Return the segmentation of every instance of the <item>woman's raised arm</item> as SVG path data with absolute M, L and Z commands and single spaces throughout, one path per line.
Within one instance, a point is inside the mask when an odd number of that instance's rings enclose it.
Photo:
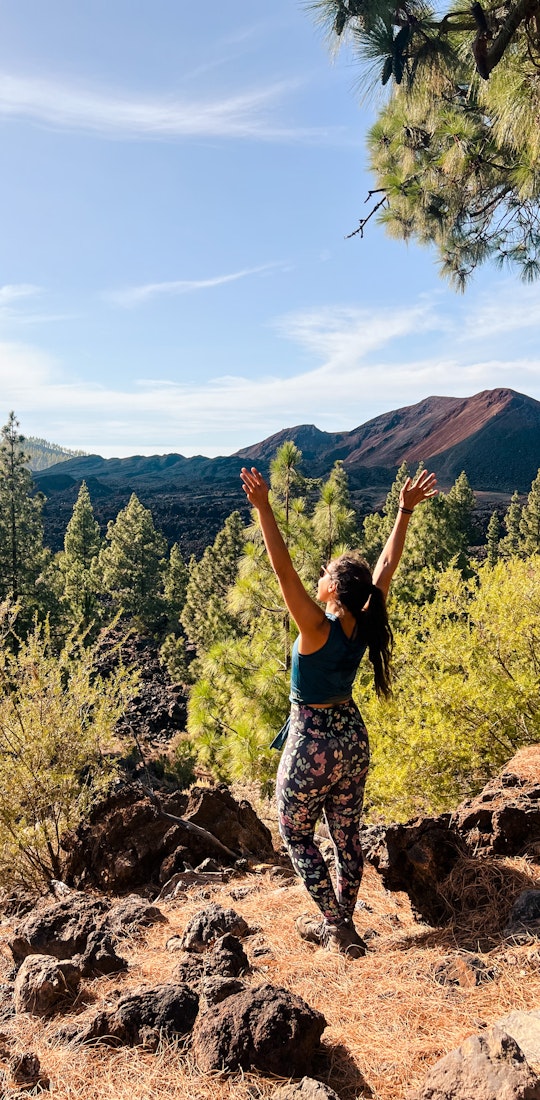
M 400 492 L 398 513 L 392 530 L 373 572 L 373 582 L 387 597 L 391 580 L 401 558 L 405 541 L 410 518 L 416 505 L 436 495 L 438 491 L 436 487 L 436 476 L 423 470 L 413 482 L 409 476 L 405 482 Z
M 240 475 L 247 498 L 258 514 L 264 541 L 272 567 L 277 577 L 284 600 L 288 610 L 303 636 L 310 635 L 317 632 L 326 622 L 324 611 L 308 594 L 294 567 L 287 547 L 278 526 L 268 497 L 269 487 L 258 470 L 253 467 L 249 470 L 242 468 Z

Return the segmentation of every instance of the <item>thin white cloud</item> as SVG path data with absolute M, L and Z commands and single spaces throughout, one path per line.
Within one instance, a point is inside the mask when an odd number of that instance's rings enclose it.
M 348 307 L 328 307 L 316 310 L 291 313 L 279 319 L 275 327 L 282 336 L 303 346 L 309 354 L 323 360 L 330 370 L 357 363 L 368 353 L 398 337 L 435 329 L 440 330 L 442 322 L 433 312 L 430 304 L 426 302 L 414 307 L 401 309 L 371 310 Z
M 510 358 L 483 353 L 478 357 L 473 347 L 448 341 L 448 318 L 433 316 L 426 302 L 412 308 L 378 313 L 343 308 L 290 316 L 281 322 L 281 330 L 301 340 L 312 361 L 304 371 L 285 378 L 277 372 L 268 377 L 220 376 L 208 382 L 140 379 L 125 388 L 95 384 L 67 375 L 38 349 L 19 344 L 0 345 L 0 387 L 6 411 L 14 407 L 25 431 L 108 456 L 138 453 L 228 454 L 287 426 L 308 422 L 328 431 L 350 430 L 383 412 L 409 405 L 433 394 L 464 397 L 496 386 L 516 388 L 540 400 L 540 356 L 517 354 Z M 423 354 L 418 353 L 417 332 L 423 332 Z M 398 337 L 399 358 L 394 354 Z
M 180 280 L 151 283 L 129 287 L 107 293 L 106 297 L 111 303 L 128 308 L 132 307 L 157 297 L 166 296 L 176 296 L 201 290 L 210 289 L 254 275 L 264 273 L 276 268 L 284 268 L 283 264 L 270 263 L 250 268 L 246 268 L 236 272 L 200 280 Z
M 153 138 L 170 139 L 194 138 L 251 139 L 270 141 L 304 140 L 310 142 L 335 138 L 338 131 L 281 124 L 274 117 L 276 106 L 299 86 L 298 80 L 283 81 L 231 95 L 221 95 L 213 99 L 181 98 L 175 95 L 141 98 L 125 92 L 109 91 L 57 83 L 51 80 L 6 75 L 0 76 L 0 117 L 27 119 L 55 128 L 87 132 L 110 138 Z
M 468 341 L 498 339 L 506 334 L 533 330 L 540 328 L 540 284 L 525 285 L 509 280 L 498 285 L 496 295 L 493 291 L 484 292 L 477 297 L 472 308 L 469 304 L 465 323 L 459 335 L 460 339 Z
M 0 287 L 0 309 L 10 308 L 13 304 L 30 297 L 33 297 L 41 292 L 41 288 L 33 284 L 6 284 Z

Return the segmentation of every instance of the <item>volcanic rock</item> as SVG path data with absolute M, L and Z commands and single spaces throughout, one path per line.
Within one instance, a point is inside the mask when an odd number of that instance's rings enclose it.
M 78 966 L 83 977 L 97 977 L 120 972 L 128 969 L 128 963 L 123 957 L 118 955 L 110 937 L 105 932 L 97 930 L 89 935 L 84 952 L 73 957 L 73 962 Z
M 220 905 L 212 904 L 192 917 L 185 929 L 181 939 L 181 945 L 184 950 L 193 952 L 202 953 L 218 939 L 228 933 L 236 937 L 243 937 L 248 934 L 249 928 L 246 921 L 232 908 L 225 909 Z
M 249 961 L 240 941 L 235 935 L 227 933 L 216 940 L 212 948 L 205 958 L 205 970 L 207 974 L 219 976 L 225 978 L 235 978 L 249 971 Z
M 17 1012 L 27 1012 L 40 1016 L 48 1016 L 62 1009 L 68 1009 L 76 998 L 79 988 L 81 975 L 79 969 L 70 962 L 60 961 L 53 956 L 37 954 L 27 956 L 22 963 L 15 981 L 14 992 L 14 1004 Z
M 271 1100 L 339 1100 L 337 1093 L 324 1083 L 309 1077 L 303 1077 L 299 1082 L 292 1082 L 275 1090 L 271 1095 Z
M 98 1040 L 109 1046 L 135 1046 L 142 1043 L 148 1047 L 156 1048 L 161 1035 L 171 1038 L 187 1034 L 193 1026 L 198 1010 L 198 995 L 185 984 L 168 983 L 158 986 L 142 986 L 121 997 L 113 1007 L 94 1014 L 81 1025 L 77 1023 L 61 1030 L 57 1036 L 63 1041 L 89 1042 Z
M 534 854 L 540 853 L 540 744 L 521 749 L 475 798 L 463 802 L 453 815 L 452 824 L 464 838 L 471 851 L 507 856 Z
M 390 890 L 406 891 L 416 912 L 429 924 L 437 925 L 451 919 L 451 910 L 440 887 L 466 849 L 465 842 L 451 826 L 449 813 L 436 818 L 425 818 L 402 824 L 391 825 L 384 831 L 384 839 L 369 849 L 367 856 L 382 876 L 384 887 Z
M 521 1049 L 512 1037 L 496 1026 L 480 1036 L 471 1036 L 458 1048 L 440 1060 L 430 1069 L 419 1091 L 409 1096 L 407 1100 L 472 1100 L 535 1100 L 540 1100 L 540 1080 L 528 1064 Z
M 285 1076 L 300 1076 L 309 1071 L 326 1023 L 322 1014 L 312 1008 L 300 998 L 285 989 L 266 984 L 229 997 L 198 1017 L 193 1033 L 193 1048 L 197 1064 L 203 1072 L 247 1070 L 256 1069 L 263 1073 Z
M 75 954 L 84 954 L 89 936 L 100 926 L 104 916 L 110 908 L 110 902 L 103 899 L 91 898 L 83 894 L 75 894 L 70 898 L 33 912 L 16 926 L 8 944 L 16 964 L 20 962 L 28 955 L 35 954 L 51 955 L 60 960 L 72 958 Z
M 69 883 L 78 886 L 92 885 L 112 893 L 167 881 L 187 863 L 195 867 L 205 858 L 216 855 L 216 846 L 211 837 L 189 831 L 190 822 L 208 832 L 233 853 L 230 857 L 219 848 L 219 859 L 234 862 L 236 852 L 267 859 L 273 857 L 271 834 L 247 801 L 237 802 L 226 788 L 192 788 L 188 795 L 181 792 L 159 794 L 162 812 L 140 784 L 121 784 L 102 802 L 96 806 L 76 831 L 63 836 L 62 845 L 66 853 L 64 876 Z M 186 824 L 168 819 L 163 813 L 185 820 Z
M 535 1068 L 540 1067 L 540 1008 L 528 1012 L 517 1010 L 497 1021 L 496 1026 L 512 1037 L 520 1047 L 528 1063 Z

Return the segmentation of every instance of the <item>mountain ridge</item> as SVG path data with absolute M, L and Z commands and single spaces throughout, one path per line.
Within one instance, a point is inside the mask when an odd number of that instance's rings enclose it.
M 342 460 L 348 474 L 353 501 L 361 515 L 379 506 L 403 460 L 414 470 L 421 461 L 433 468 L 443 489 L 448 487 L 464 469 L 474 490 L 481 493 L 527 493 L 540 467 L 540 402 L 516 391 L 503 387 L 481 391 L 469 398 L 430 396 L 416 403 L 378 415 L 348 432 L 326 432 L 311 424 L 297 424 L 227 456 L 212 458 L 200 455 L 188 458 L 178 453 L 105 459 L 97 455 L 71 458 L 35 475 L 36 484 L 49 499 L 45 509 L 46 523 L 54 513 L 63 514 L 64 530 L 82 479 L 87 482 L 100 523 L 114 517 L 134 491 L 152 512 L 169 539 L 182 539 L 182 525 L 198 529 L 205 546 L 228 513 L 235 508 L 247 508 L 238 477 L 241 464 L 258 464 L 265 473 L 278 446 L 290 439 L 302 450 L 305 470 L 312 477 L 326 477 L 336 460 Z M 195 547 L 191 535 L 186 540 L 190 550 Z

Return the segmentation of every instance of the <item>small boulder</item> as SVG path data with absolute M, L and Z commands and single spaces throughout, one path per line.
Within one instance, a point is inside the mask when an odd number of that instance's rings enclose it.
M 96 931 L 89 935 L 84 952 L 73 958 L 74 964 L 78 966 L 83 977 L 93 978 L 125 971 L 128 967 L 127 961 L 116 953 L 111 937 L 101 931 Z
M 68 961 L 60 961 L 52 956 L 34 954 L 27 957 L 21 965 L 14 985 L 14 1003 L 16 1012 L 27 1012 L 40 1016 L 48 1016 L 71 1007 L 78 993 L 81 977 L 79 969 Z
M 169 983 L 158 986 L 146 986 L 140 987 L 120 997 L 114 1007 L 102 1010 L 92 1016 L 81 1027 L 76 1024 L 62 1030 L 58 1036 L 61 1040 L 85 1042 L 98 1041 L 110 1046 L 134 1046 L 142 1044 L 146 1046 L 157 1046 L 161 1034 L 172 1038 L 188 1033 L 193 1026 L 198 1010 L 198 995 L 186 985 Z
M 224 978 L 217 976 L 209 976 L 204 978 L 202 985 L 202 990 L 208 1007 L 220 1003 L 229 997 L 245 991 L 247 987 L 244 982 L 236 978 Z
M 432 1066 L 419 1090 L 410 1096 L 408 1100 L 489 1100 L 540 1100 L 540 1079 L 529 1066 L 521 1049 L 513 1038 L 501 1029 L 496 1027 L 481 1035 L 471 1036 L 460 1046 Z
M 215 941 L 211 950 L 205 958 L 205 971 L 210 976 L 218 976 L 226 978 L 233 978 L 250 971 L 249 961 L 240 941 L 236 936 L 228 933 Z
M 540 1065 L 540 1008 L 526 1012 L 522 1011 L 515 1011 L 497 1021 L 497 1025 L 517 1042 L 529 1064 L 535 1067 Z
M 339 1100 L 337 1093 L 327 1085 L 315 1079 L 308 1077 L 304 1077 L 298 1082 L 292 1082 L 275 1090 L 271 1095 L 270 1100 Z
M 75 893 L 71 897 L 53 904 L 42 910 L 33 911 L 15 927 L 14 933 L 8 943 L 15 962 L 19 963 L 29 954 L 44 954 L 51 955 L 58 959 L 69 959 L 85 950 L 88 937 L 98 928 L 111 905 L 103 899 L 91 898 L 83 894 Z
M 193 1047 L 197 1064 L 203 1072 L 244 1070 L 255 1069 L 263 1073 L 284 1076 L 300 1076 L 309 1070 L 326 1024 L 325 1018 L 300 998 L 285 989 L 266 984 L 230 997 L 211 1008 L 198 1019 L 193 1032 Z
M 112 906 L 103 923 L 103 927 L 118 936 L 131 935 L 142 927 L 148 926 L 158 923 L 168 923 L 167 919 L 158 907 L 149 903 L 137 895 L 131 894 Z
M 181 945 L 184 950 L 193 952 L 202 953 L 216 940 L 227 933 L 240 938 L 245 936 L 250 932 L 246 921 L 232 908 L 225 909 L 217 904 L 212 904 L 205 909 L 197 913 L 188 923 L 181 939 Z

